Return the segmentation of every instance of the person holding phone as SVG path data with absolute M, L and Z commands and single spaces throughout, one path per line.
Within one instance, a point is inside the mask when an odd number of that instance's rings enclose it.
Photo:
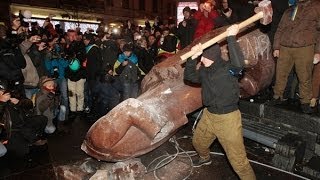
M 194 35 L 193 39 L 194 39 L 198 38 L 207 33 L 216 27 L 214 23 L 214 19 L 215 19 L 219 16 L 218 12 L 214 9 L 215 3 L 215 1 L 206 1 L 205 3 L 201 3 L 199 6 L 199 10 L 194 14 L 194 18 L 197 22 L 197 26 L 196 26 Z
M 218 3 L 218 8 L 219 16 L 215 21 L 216 25 L 219 27 L 228 25 L 236 23 L 238 20 L 236 13 L 233 12 L 232 8 L 230 8 L 228 0 L 220 0 Z

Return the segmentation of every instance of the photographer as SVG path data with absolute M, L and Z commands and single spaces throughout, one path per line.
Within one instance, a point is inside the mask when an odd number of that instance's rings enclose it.
M 21 39 L 18 36 L 18 34 L 13 34 L 18 32 L 14 31 L 11 31 L 8 33 L 6 33 L 6 36 L 1 36 L 0 39 L 0 78 L 8 81 L 8 83 L 11 89 L 18 91 L 22 94 L 24 94 L 24 89 L 23 85 L 24 79 L 21 69 L 25 68 L 26 66 L 26 62 L 24 58 L 18 45 L 21 43 Z M 15 19 L 15 24 L 17 24 L 16 20 Z M 4 27 L 1 28 L 4 29 Z
M 54 79 L 57 85 L 59 91 L 60 93 L 62 106 L 63 105 L 67 110 L 69 106 L 68 98 L 67 83 L 67 81 L 65 77 L 65 71 L 70 63 L 63 57 L 62 56 L 63 52 L 61 51 L 62 49 L 58 43 L 58 37 L 56 37 L 48 41 L 48 51 L 45 60 L 45 66 L 48 73 L 50 77 Z M 67 117 L 67 113 L 66 116 L 64 119 Z
M 22 69 L 22 71 L 24 78 L 24 82 L 23 84 L 25 89 L 25 93 L 27 98 L 31 99 L 32 95 L 34 95 L 35 94 L 37 90 L 37 86 L 39 82 L 39 76 L 36 68 L 29 54 L 31 46 L 35 43 L 37 43 L 41 40 L 40 36 L 36 35 L 34 35 L 29 38 L 29 39 L 24 40 L 19 46 L 22 53 L 26 62 L 26 67 Z
M 28 53 L 36 69 L 39 76 L 40 77 L 44 76 L 48 76 L 48 74 L 46 70 L 45 63 L 45 56 L 47 52 L 47 48 L 48 44 L 46 39 L 41 40 L 41 41 L 34 44 L 33 45 L 30 49 L 29 53 Z
M 218 4 L 218 11 L 220 15 L 219 17 L 215 19 L 215 23 L 217 27 L 219 27 L 233 24 L 237 22 L 238 20 L 237 16 L 229 6 L 228 0 L 220 0 L 220 2 Z
M 46 118 L 43 116 L 37 116 L 33 114 L 33 105 L 30 99 L 24 99 L 16 98 L 14 93 L 8 89 L 6 81 L 0 80 L 0 115 L 1 124 L 3 124 L 1 131 L 1 142 L 7 142 L 6 146 L 8 151 L 21 157 L 29 153 L 29 147 L 33 145 L 37 146 L 46 144 L 47 141 L 42 139 L 41 138 L 46 122 Z

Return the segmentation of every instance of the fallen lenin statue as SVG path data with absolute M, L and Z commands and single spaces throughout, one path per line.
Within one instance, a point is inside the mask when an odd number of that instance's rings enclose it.
M 202 47 L 206 48 L 216 43 L 220 43 L 223 58 L 228 61 L 228 53 L 225 40 L 227 34 L 224 27 L 212 31 L 197 39 L 190 45 L 157 65 L 145 76 L 142 82 L 142 94 L 136 99 L 128 99 L 122 102 L 107 114 L 94 123 L 87 133 L 86 137 L 81 147 L 87 154 L 99 160 L 110 161 L 121 161 L 142 155 L 156 148 L 169 139 L 177 130 L 188 122 L 186 115 L 202 107 L 201 94 L 201 90 L 199 86 L 188 84 L 183 80 L 184 62 L 193 55 L 190 51 L 191 47 L 202 42 Z M 258 20 L 264 25 L 270 23 L 272 19 L 271 1 L 263 0 L 255 10 L 257 14 L 239 24 L 241 31 L 237 36 L 240 46 L 245 57 L 245 69 L 244 76 L 240 79 L 241 97 L 247 97 L 255 95 L 261 90 L 270 85 L 274 72 L 274 61 L 273 61 L 270 42 L 268 36 L 253 26 L 249 27 L 247 26 Z
M 156 148 L 166 141 L 182 126 L 188 122 L 186 115 L 202 107 L 201 96 L 201 89 L 197 86 L 193 86 L 183 81 L 183 73 L 184 67 L 179 56 L 189 51 L 192 46 L 200 42 L 204 42 L 220 33 L 224 28 L 210 32 L 186 48 L 154 67 L 149 74 L 144 77 L 142 84 L 142 94 L 136 99 L 128 99 L 117 106 L 106 115 L 100 118 L 89 130 L 83 143 L 81 148 L 89 155 L 99 160 L 112 161 L 120 161 L 132 158 L 146 153 Z M 246 60 L 246 66 L 243 78 L 240 79 L 241 97 L 247 97 L 255 95 L 261 90 L 270 85 L 274 71 L 274 63 L 271 52 L 270 42 L 267 35 L 262 33 L 259 29 L 248 28 L 239 34 L 238 40 Z M 224 59 L 228 61 L 227 46 L 221 42 L 221 48 Z

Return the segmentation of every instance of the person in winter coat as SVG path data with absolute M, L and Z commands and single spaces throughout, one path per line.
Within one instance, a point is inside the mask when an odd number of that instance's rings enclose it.
M 66 76 L 68 84 L 68 89 L 69 103 L 71 114 L 69 115 L 74 115 L 78 112 L 82 112 L 84 108 L 84 87 L 86 80 L 86 72 L 84 68 L 81 64 L 80 60 L 76 59 L 78 58 L 74 58 L 69 61 L 69 65 L 67 69 L 66 70 Z
M 46 117 L 34 115 L 33 110 L 33 104 L 31 100 L 27 99 L 19 99 L 13 96 L 7 86 L 6 82 L 0 79 L 0 143 L 5 145 L 7 150 L 12 153 L 21 157 L 29 153 L 30 146 L 35 145 L 43 145 L 47 143 L 47 141 L 41 137 L 44 131 L 45 126 L 47 121 Z
M 141 39 L 137 41 L 137 46 L 134 51 L 138 58 L 138 65 L 141 70 L 146 74 L 151 70 L 154 65 L 154 60 L 155 58 L 152 51 L 149 51 L 148 43 L 145 37 L 142 37 Z
M 97 98 L 96 107 L 95 105 L 94 111 L 98 117 L 96 118 L 99 118 L 106 114 L 111 110 L 117 105 L 119 104 L 120 100 L 120 93 L 119 91 L 121 90 L 118 84 L 119 84 L 117 79 L 113 76 L 113 70 L 112 66 L 108 65 L 106 69 L 104 74 L 102 74 L 100 79 L 95 89 L 94 90 L 94 94 L 96 94 Z
M 116 60 L 117 60 L 119 49 L 117 44 L 115 40 L 111 39 L 111 35 L 107 33 L 102 39 L 102 44 L 100 45 L 102 57 L 103 65 L 103 69 L 106 69 L 109 65 L 113 66 Z
M 57 120 L 58 118 L 58 126 L 62 127 L 61 126 L 61 122 L 65 120 L 65 117 L 66 107 L 62 105 L 60 105 L 60 97 L 56 90 L 56 86 L 55 82 L 52 78 L 46 77 L 45 76 L 41 78 L 40 83 L 40 90 L 36 95 L 36 111 L 37 115 L 43 115 L 47 117 L 48 119 L 45 129 L 45 133 L 51 134 L 55 132 L 56 128 L 54 124 L 53 123 L 53 119 L 58 115 Z
M 214 9 L 213 9 L 214 7 L 212 3 L 207 1 L 208 2 L 202 3 L 199 6 L 199 10 L 194 14 L 194 18 L 197 22 L 197 25 L 195 30 L 194 39 L 198 38 L 215 28 L 214 19 L 215 19 L 219 16 L 217 11 Z
M 87 82 L 89 94 L 88 99 L 88 103 L 86 108 L 90 109 L 92 105 L 93 101 L 92 97 L 94 96 L 92 93 L 94 88 L 97 83 L 97 80 L 101 71 L 102 65 L 102 58 L 100 48 L 95 44 L 94 35 L 92 34 L 84 34 L 83 37 L 83 42 L 85 45 L 85 49 L 86 53 L 85 58 L 86 56 L 85 64 L 87 75 Z
M 119 79 L 121 83 L 122 89 L 122 100 L 124 100 L 130 98 L 136 98 L 138 95 L 138 89 L 139 89 L 138 85 L 138 81 L 142 72 L 140 70 L 138 66 L 138 60 L 137 56 L 133 53 L 133 46 L 130 44 L 125 44 L 122 49 L 123 49 L 123 53 L 119 55 L 118 59 L 115 64 L 114 67 L 114 74 L 119 76 Z
M 310 101 L 312 98 L 312 76 L 313 60 L 320 60 L 320 2 L 311 0 L 294 0 L 292 6 L 285 11 L 278 26 L 274 39 L 273 48 L 274 49 L 273 56 L 278 57 L 276 71 L 276 78 L 274 88 L 273 90 L 274 94 L 272 102 L 274 104 L 283 102 L 284 91 L 287 84 L 288 76 L 291 70 L 295 67 L 295 71 L 299 80 L 299 94 L 302 113 L 310 114 L 314 112 L 314 109 L 310 105 Z
M 45 63 L 46 68 L 49 75 L 49 77 L 53 78 L 55 80 L 61 99 L 61 104 L 66 107 L 66 119 L 68 116 L 69 111 L 68 92 L 67 85 L 67 81 L 65 77 L 65 71 L 69 64 L 69 63 L 65 58 L 61 56 L 61 47 L 55 42 L 59 39 L 55 38 L 48 44 L 52 44 L 50 48 L 51 49 L 46 56 Z
M 22 69 L 22 71 L 24 78 L 25 79 L 23 84 L 25 89 L 25 94 L 27 98 L 31 99 L 31 98 L 38 90 L 39 77 L 38 72 L 30 56 L 29 55 L 29 50 L 33 44 L 33 42 L 29 40 L 24 40 L 19 46 L 24 57 L 26 62 L 26 67 Z M 42 39 L 38 36 L 35 36 L 35 38 Z
M 77 41 L 78 35 L 76 31 L 72 30 L 68 30 L 67 35 L 67 44 L 65 50 L 67 60 L 68 58 L 69 67 L 66 68 L 65 75 L 67 79 L 68 87 L 69 104 L 71 113 L 69 117 L 72 119 L 76 116 L 77 112 L 81 112 L 84 108 L 85 98 L 84 94 L 85 90 L 85 85 L 87 81 L 86 79 L 87 75 L 86 68 L 85 46 L 83 42 Z
M 32 46 L 31 47 L 29 53 L 28 53 L 38 73 L 39 78 L 40 77 L 44 76 L 48 76 L 49 75 L 46 69 L 45 64 L 45 57 L 47 49 L 47 40 L 41 40 L 40 42 L 36 43 Z
M 171 54 L 175 54 L 177 50 L 177 46 L 178 40 L 176 36 L 172 33 L 168 27 L 167 27 L 163 29 L 163 33 L 161 39 L 160 37 L 159 46 L 160 48 L 158 54 L 167 53 Z
M 225 62 L 221 56 L 220 46 L 216 44 L 208 48 L 204 52 L 201 44 L 194 46 L 191 50 L 195 54 L 187 60 L 184 72 L 184 79 L 193 83 L 201 83 L 202 92 L 202 99 L 204 107 L 203 115 L 198 124 L 194 133 L 193 140 L 193 145 L 200 157 L 193 162 L 194 167 L 198 167 L 211 164 L 210 150 L 209 148 L 213 141 L 217 138 L 224 149 L 231 166 L 241 179 L 250 180 L 255 180 L 256 178 L 252 168 L 247 158 L 243 140 L 243 136 L 241 118 L 241 114 L 238 107 L 239 96 L 240 94 L 238 79 L 241 74 L 244 64 L 244 57 L 237 42 L 235 37 L 239 30 L 239 25 L 233 25 L 227 29 L 228 38 L 227 38 L 230 60 Z M 202 54 L 200 68 L 197 68 L 197 57 Z
M 230 25 L 236 23 L 238 20 L 238 18 L 235 12 L 229 6 L 229 0 L 222 0 L 218 1 L 218 8 L 219 18 L 218 16 L 215 20 L 215 24 L 217 28 L 218 27 Z
M 23 45 L 27 44 L 31 45 L 32 43 L 37 42 L 39 41 L 38 36 L 32 36 L 28 39 L 23 42 L 20 46 L 20 42 L 21 43 L 18 36 L 20 34 L 11 34 L 11 31 L 8 35 L 4 37 L 0 37 L 0 78 L 8 81 L 8 84 L 10 88 L 11 89 L 19 92 L 19 94 L 25 94 L 24 85 L 23 85 L 25 80 L 24 76 L 22 72 L 22 69 L 26 68 L 27 65 L 26 60 L 24 56 L 28 48 L 28 47 L 24 48 L 25 46 Z
M 188 6 L 183 9 L 184 20 L 179 23 L 177 31 L 177 34 L 176 34 L 180 41 L 180 43 L 181 49 L 182 49 L 189 45 L 193 41 L 193 37 L 195 32 L 196 24 L 196 20 L 192 17 L 191 16 L 191 10 L 189 6 Z
M 151 34 L 150 34 L 148 38 L 148 51 L 152 57 L 155 62 L 155 59 L 158 54 L 158 43 L 156 38 L 155 35 Z

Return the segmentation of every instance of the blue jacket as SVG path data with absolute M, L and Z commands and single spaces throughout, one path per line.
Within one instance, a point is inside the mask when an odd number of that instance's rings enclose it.
M 138 63 L 138 59 L 136 55 L 132 53 L 129 57 L 125 56 L 123 52 L 122 54 L 119 55 L 118 60 L 120 63 L 120 64 L 127 59 L 129 59 L 129 62 L 130 60 L 133 64 L 137 64 Z
M 65 69 L 68 67 L 69 63 L 66 59 L 62 58 L 57 58 L 53 59 L 46 59 L 45 61 L 45 65 L 46 69 L 50 75 L 51 76 L 55 75 L 54 74 L 55 67 L 56 68 L 58 69 L 58 74 L 59 74 L 58 78 L 60 79 L 61 78 L 65 78 Z

